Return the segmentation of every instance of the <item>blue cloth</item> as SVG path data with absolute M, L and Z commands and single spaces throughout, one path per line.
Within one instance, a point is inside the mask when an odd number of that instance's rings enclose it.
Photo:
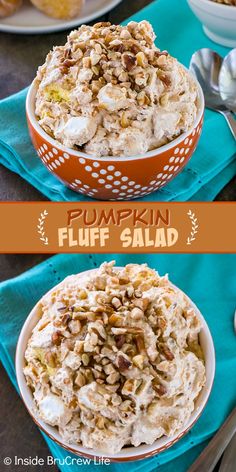
M 184 170 L 172 181 L 162 189 L 141 199 L 148 201 L 179 201 L 194 200 L 211 201 L 230 179 L 236 174 L 235 143 L 224 118 L 220 115 L 206 109 L 203 131 L 198 148 Z M 23 90 L 17 94 L 5 99 L 0 102 L 0 162 L 14 172 L 15 171 L 52 201 L 77 201 L 92 200 L 88 197 L 85 197 L 68 189 L 51 174 L 43 165 L 32 146 L 28 133 L 25 115 L 25 101 L 27 90 Z M 228 49 L 215 44 L 204 35 L 201 25 L 188 7 L 186 0 L 157 0 L 144 9 L 134 15 L 132 19 L 138 21 L 145 19 L 151 22 L 157 35 L 157 45 L 162 49 L 166 49 L 188 67 L 192 53 L 199 48 L 208 47 L 215 49 L 223 56 L 227 53 Z
M 170 449 L 150 459 L 124 464 L 118 463 L 107 466 L 103 466 L 104 472 L 110 468 L 112 472 L 150 472 L 154 470 L 161 472 L 171 472 L 175 469 L 179 472 L 185 472 L 205 445 L 207 440 L 214 434 L 235 405 L 236 385 L 236 378 L 234 374 L 236 367 L 236 337 L 233 330 L 233 318 L 235 307 L 236 279 L 235 275 L 236 255 L 161 254 L 135 255 L 66 255 L 62 254 L 53 257 L 14 279 L 3 282 L 0 286 L 0 358 L 13 384 L 17 388 L 14 365 L 14 358 L 17 339 L 25 319 L 34 305 L 43 294 L 67 275 L 95 267 L 105 260 L 116 259 L 118 265 L 124 265 L 129 262 L 147 262 L 149 266 L 157 269 L 160 274 L 169 273 L 171 280 L 188 294 L 198 306 L 207 321 L 213 337 L 216 351 L 216 375 L 213 389 L 206 407 L 199 420 L 189 433 Z M 53 456 L 63 461 L 68 454 L 65 450 L 56 445 L 49 438 L 44 435 L 46 441 Z M 77 470 L 75 466 L 59 465 L 62 472 L 73 472 Z M 90 469 L 99 467 L 91 464 Z M 218 394 L 224 390 L 224 395 Z

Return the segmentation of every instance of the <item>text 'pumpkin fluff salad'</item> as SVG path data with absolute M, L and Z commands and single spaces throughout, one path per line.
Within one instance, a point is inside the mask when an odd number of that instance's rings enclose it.
M 165 51 L 161 51 L 154 45 L 155 35 L 151 26 L 146 20 L 139 23 L 131 22 L 126 26 L 118 26 L 107 23 L 98 23 L 91 27 L 84 25 L 69 35 L 66 44 L 55 48 L 48 54 L 45 64 L 39 68 L 36 81 L 38 86 L 36 98 L 36 115 L 42 128 L 50 135 L 65 146 L 82 151 L 93 156 L 130 156 L 144 153 L 168 143 L 192 127 L 197 111 L 197 88 L 191 76 L 176 59 L 172 57 Z
M 99 269 L 89 273 L 70 276 L 58 287 L 43 298 L 38 309 L 40 318 L 29 340 L 25 354 L 26 365 L 23 371 L 34 396 L 37 414 L 47 423 L 57 427 L 63 439 L 71 443 L 80 443 L 85 447 L 113 454 L 119 452 L 124 445 L 151 444 L 163 435 L 170 436 L 186 424 L 194 408 L 194 403 L 205 382 L 205 369 L 203 356 L 198 337 L 201 327 L 200 321 L 186 296 L 178 289 L 173 287 L 166 276 L 162 277 L 145 265 L 130 264 L 121 269 L 115 268 L 113 263 L 104 263 Z

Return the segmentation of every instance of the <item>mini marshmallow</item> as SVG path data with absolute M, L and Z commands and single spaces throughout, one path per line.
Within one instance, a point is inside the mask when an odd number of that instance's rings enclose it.
M 127 108 L 128 104 L 128 101 L 126 95 L 127 93 L 125 88 L 122 88 L 115 85 L 109 84 L 108 84 L 103 87 L 99 90 L 98 96 L 99 104 L 109 111 L 114 111 L 119 110 L 123 108 Z
M 61 135 L 64 139 L 64 143 L 69 146 L 72 145 L 76 145 L 80 146 L 84 144 L 90 140 L 94 135 L 97 129 L 97 125 L 96 121 L 92 118 L 84 116 L 77 117 L 71 117 L 61 129 L 58 129 L 57 138 Z
M 68 409 L 60 398 L 54 394 L 50 393 L 43 398 L 38 404 L 40 417 L 47 423 L 53 426 L 61 424 L 67 424 L 70 420 L 72 416 L 72 412 Z

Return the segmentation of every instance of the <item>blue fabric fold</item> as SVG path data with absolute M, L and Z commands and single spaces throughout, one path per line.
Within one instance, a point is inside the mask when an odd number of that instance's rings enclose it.
M 221 425 L 236 403 L 236 378 L 234 374 L 236 367 L 236 338 L 233 328 L 233 317 L 235 309 L 236 277 L 235 278 L 236 255 L 183 254 L 113 255 L 66 255 L 62 254 L 53 257 L 15 278 L 4 282 L 0 286 L 0 358 L 15 388 L 17 387 L 14 364 L 14 358 L 17 339 L 25 319 L 34 305 L 46 291 L 70 274 L 96 267 L 104 261 L 115 259 L 120 266 L 130 262 L 147 262 L 149 266 L 155 268 L 161 274 L 168 272 L 171 280 L 188 294 L 198 306 L 206 320 L 212 333 L 216 352 L 216 374 L 213 389 L 206 407 L 201 417 L 189 433 L 171 448 L 150 459 L 128 463 L 115 463 L 108 466 L 98 466 L 106 470 L 111 469 L 111 472 L 150 472 L 156 470 L 160 472 L 171 472 L 175 469 L 179 472 L 185 472 L 203 448 L 209 439 Z M 52 455 L 60 461 L 59 467 L 62 472 L 75 472 L 78 468 L 64 463 L 68 453 L 43 434 Z M 91 464 L 88 469 L 94 469 L 99 467 Z M 87 466 L 78 466 L 84 471 Z M 222 387 L 224 392 L 222 396 Z
M 212 200 L 228 181 L 236 174 L 235 143 L 224 117 L 212 111 L 206 110 L 203 131 L 198 147 L 188 164 L 180 174 L 166 186 L 158 191 L 139 200 L 142 201 L 176 201 L 197 200 L 208 201 Z M 31 143 L 28 132 L 25 114 L 25 101 L 27 89 L 1 101 L 0 106 L 0 162 L 11 170 L 17 173 L 52 201 L 85 201 L 90 199 L 67 188 L 60 182 L 46 169 L 37 155 Z M 202 47 L 209 47 L 215 50 L 223 56 L 227 54 L 228 49 L 214 43 L 204 35 L 201 25 L 188 7 L 186 0 L 157 0 L 134 15 L 131 19 L 137 21 L 145 19 L 151 22 L 157 35 L 157 45 L 162 49 L 166 49 L 181 62 L 187 66 L 194 51 Z

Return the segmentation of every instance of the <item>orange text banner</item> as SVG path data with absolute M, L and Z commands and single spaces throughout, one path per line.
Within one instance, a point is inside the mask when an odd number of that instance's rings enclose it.
M 0 206 L 1 217 L 0 248 L 0 253 L 38 253 L 95 252 L 99 253 L 132 252 L 167 252 L 236 252 L 235 226 L 236 203 L 198 203 L 194 202 L 180 203 L 125 202 L 121 203 L 107 202 L 66 203 L 38 202 L 2 202 Z

